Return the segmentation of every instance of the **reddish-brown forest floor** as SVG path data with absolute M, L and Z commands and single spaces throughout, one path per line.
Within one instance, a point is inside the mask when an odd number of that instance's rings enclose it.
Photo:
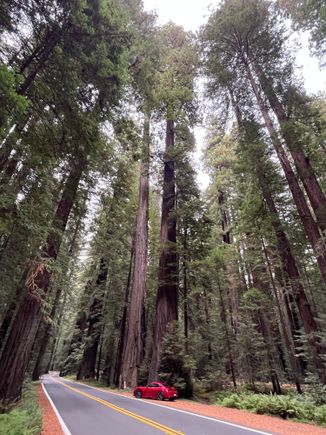
M 174 402 L 163 401 L 158 404 L 190 412 L 245 426 L 252 428 L 270 432 L 281 435 L 326 435 L 326 429 L 312 425 L 283 420 L 279 418 L 255 414 L 244 411 L 219 406 L 203 404 L 186 400 L 178 400 Z M 43 412 L 43 424 L 42 435 L 62 435 L 63 433 L 56 415 L 43 390 L 40 384 L 38 391 L 39 395 L 39 402 Z M 104 391 L 106 390 L 112 393 L 133 396 L 128 392 L 121 392 L 117 393 L 111 390 L 104 388 L 98 388 Z
M 39 404 L 42 412 L 42 435 L 64 435 L 62 430 L 58 419 L 49 401 L 44 392 L 41 383 L 37 388 Z

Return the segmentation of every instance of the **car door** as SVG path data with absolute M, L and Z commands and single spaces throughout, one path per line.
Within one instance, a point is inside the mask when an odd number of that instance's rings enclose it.
M 151 397 L 152 399 L 156 399 L 158 394 L 159 393 L 161 389 L 160 385 L 156 383 L 152 383 L 151 392 L 152 396 Z
M 152 382 L 150 385 L 149 383 L 146 387 L 146 398 L 153 398 L 153 393 L 154 385 Z

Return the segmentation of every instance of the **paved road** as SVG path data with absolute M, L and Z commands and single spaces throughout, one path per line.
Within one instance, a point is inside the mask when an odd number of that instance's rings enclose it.
M 176 435 L 263 435 L 270 435 L 266 432 L 255 430 L 186 412 L 178 411 L 152 401 L 132 398 L 113 393 L 101 391 L 90 387 L 58 378 L 46 376 L 43 380 L 43 384 L 68 430 L 66 435 L 115 435 L 157 435 L 161 434 Z

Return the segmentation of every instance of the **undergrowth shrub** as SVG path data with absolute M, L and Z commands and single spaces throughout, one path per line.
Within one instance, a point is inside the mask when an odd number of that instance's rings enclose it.
M 0 435 L 39 435 L 41 432 L 42 421 L 41 412 L 38 403 L 35 385 L 36 384 L 28 383 L 24 386 L 22 401 L 9 412 L 4 414 L 0 414 Z
M 296 419 L 304 421 L 309 421 L 317 423 L 321 425 L 326 425 L 326 405 L 318 406 L 312 396 L 305 394 L 301 396 L 289 395 L 283 395 L 279 396 L 275 395 L 259 394 L 235 394 L 235 393 L 223 398 L 218 396 L 217 404 L 231 408 L 246 410 L 260 414 L 266 414 L 280 417 L 284 419 Z

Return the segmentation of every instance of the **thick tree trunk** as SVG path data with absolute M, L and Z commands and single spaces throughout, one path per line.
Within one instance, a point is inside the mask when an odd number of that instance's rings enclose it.
M 85 347 L 79 369 L 77 375 L 77 380 L 91 378 L 95 378 L 96 372 L 96 364 L 97 352 L 100 340 L 101 332 L 101 325 L 105 300 L 105 287 L 107 279 L 108 269 L 108 265 L 103 257 L 100 262 L 100 267 L 98 276 L 96 282 L 96 286 L 95 295 L 89 311 L 88 322 L 88 328 Z
M 148 115 L 145 115 L 144 125 L 143 150 L 143 154 L 139 184 L 139 197 L 135 236 L 134 247 L 134 262 L 130 301 L 127 328 L 127 336 L 123 356 L 121 385 L 125 388 L 135 387 L 137 384 L 137 374 L 138 368 L 141 362 L 142 344 L 142 314 L 144 303 L 146 289 L 147 267 L 148 233 L 148 212 L 149 190 L 149 164 L 150 142 L 150 120 Z
M 156 310 L 154 327 L 152 357 L 149 370 L 149 382 L 157 379 L 160 363 L 161 343 L 169 324 L 178 319 L 178 278 L 177 274 L 178 270 L 176 248 L 176 217 L 174 216 L 175 206 L 175 181 L 173 153 L 174 147 L 174 121 L 168 119 L 166 125 L 166 149 L 164 169 L 161 227 L 161 251 L 159 263 L 159 271 L 158 276 L 159 284 L 156 301 Z
M 274 90 L 270 80 L 266 76 L 261 67 L 257 62 L 252 62 L 253 67 L 263 91 L 267 97 L 270 105 L 277 118 L 281 131 L 282 136 L 291 154 L 296 168 L 315 214 L 319 226 L 322 231 L 326 231 L 326 199 L 324 194 L 322 191 L 313 168 L 312 167 L 308 158 L 305 154 L 301 144 L 302 139 L 298 137 L 287 116 L 284 108 Z
M 14 318 L 13 322 L 0 359 L 0 402 L 5 406 L 20 399 L 22 386 L 31 350 L 42 314 L 43 296 L 48 292 L 50 284 L 51 272 L 47 267 L 46 263 L 38 261 L 28 275 L 26 282 L 26 292 Z M 74 166 L 66 182 L 64 190 L 56 211 L 53 223 L 53 230 L 49 233 L 46 245 L 43 250 L 43 255 L 46 260 L 55 260 L 57 257 L 62 238 L 77 191 L 79 183 L 85 164 L 84 159 L 80 159 Z

